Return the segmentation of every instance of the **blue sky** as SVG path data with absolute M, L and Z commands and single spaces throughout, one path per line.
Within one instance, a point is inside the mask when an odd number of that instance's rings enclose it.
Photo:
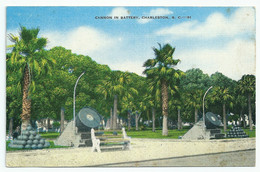
M 243 74 L 255 74 L 255 9 L 248 7 L 244 8 L 212 7 L 108 7 L 7 7 L 6 24 L 7 33 L 17 33 L 20 24 L 28 28 L 37 27 L 41 28 L 40 36 L 48 38 L 48 49 L 57 46 L 62 46 L 78 54 L 88 55 L 100 64 L 107 64 L 113 69 L 134 72 L 141 75 L 143 70 L 142 65 L 148 58 L 154 58 L 152 47 L 157 46 L 157 42 L 164 44 L 169 43 L 177 48 L 174 57 L 182 61 L 177 67 L 185 71 L 192 68 L 200 68 L 206 73 L 211 74 L 218 71 L 236 80 L 240 79 Z M 141 19 L 110 20 L 112 19 L 95 19 L 96 16 L 137 16 Z M 142 19 L 142 16 L 168 16 L 170 19 L 156 19 L 152 20 Z M 178 16 L 185 17 L 178 20 Z M 171 19 L 173 15 L 176 19 Z M 11 44 L 8 40 L 6 44 Z M 184 18 L 188 16 L 192 18 Z

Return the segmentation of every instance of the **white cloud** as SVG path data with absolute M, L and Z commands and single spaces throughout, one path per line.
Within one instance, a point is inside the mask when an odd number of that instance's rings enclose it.
M 143 59 L 137 60 L 133 58 L 139 57 L 136 59 L 142 58 L 144 51 L 138 51 L 131 51 L 135 48 L 134 44 L 130 49 L 127 38 L 122 37 L 118 36 L 112 36 L 105 33 L 101 30 L 98 30 L 92 27 L 82 26 L 69 31 L 64 32 L 60 31 L 44 31 L 40 32 L 40 37 L 44 37 L 48 39 L 47 47 L 45 48 L 50 49 L 56 46 L 62 46 L 70 50 L 74 53 L 88 55 L 94 60 L 101 64 L 107 64 L 113 70 L 117 70 L 133 72 L 142 75 L 144 68 L 142 67 L 143 63 Z M 13 31 L 7 31 L 7 33 L 12 33 L 18 35 L 17 31 L 11 30 Z M 9 45 L 12 43 L 8 40 L 7 45 Z
M 153 9 L 147 14 L 142 15 L 144 16 L 165 16 L 169 15 L 174 13 L 173 12 L 166 8 L 159 8 L 155 9 Z M 138 23 L 143 24 L 147 23 L 153 20 L 151 19 L 144 19 L 140 18 L 138 21 Z
M 51 48 L 55 46 L 62 46 L 68 49 L 71 49 L 73 53 L 88 55 L 92 54 L 103 49 L 107 49 L 115 44 L 116 41 L 118 41 L 117 39 L 112 37 L 101 31 L 91 27 L 83 26 L 70 31 L 62 33 L 63 32 L 59 32 L 51 31 L 53 32 L 42 33 L 42 36 L 48 38 L 48 47 L 46 48 Z
M 150 15 L 155 16 L 160 16 L 173 14 L 173 12 L 166 8 L 156 8 L 158 9 L 153 9 L 150 11 Z
M 51 32 L 43 33 L 39 36 L 48 38 L 48 49 L 57 46 L 62 46 L 68 49 L 71 49 L 73 53 L 81 54 L 85 55 L 89 55 L 92 59 L 101 64 L 106 64 L 113 70 L 117 70 L 133 72 L 141 75 L 144 69 L 142 68 L 143 62 L 142 60 L 134 60 L 132 56 L 136 57 L 141 54 L 137 54 L 130 49 L 128 43 L 126 45 L 127 39 L 119 36 L 113 36 L 106 34 L 102 31 L 94 28 L 83 26 L 85 27 L 80 27 L 70 31 L 64 33 L 62 32 Z
M 255 32 L 255 12 L 254 8 L 238 8 L 230 17 L 226 17 L 220 13 L 214 13 L 207 18 L 205 22 L 201 22 L 194 20 L 171 26 L 172 27 L 166 27 L 156 32 L 157 35 L 170 35 L 176 39 L 181 38 L 202 38 L 206 39 L 215 38 L 221 36 L 234 36 L 245 33 L 254 34 Z
M 130 15 L 130 11 L 123 7 L 117 7 L 116 9 L 115 7 L 109 15 L 110 16 L 129 16 Z
M 181 59 L 181 63 L 179 66 L 180 69 L 185 70 L 193 68 L 198 68 L 202 69 L 205 73 L 212 74 L 218 71 L 231 78 L 237 80 L 241 78 L 245 74 L 255 74 L 256 70 L 255 45 L 253 41 L 248 41 L 237 39 L 225 44 L 222 48 L 216 49 L 212 48 L 204 49 L 206 48 L 201 49 L 197 49 L 189 51 L 184 51 L 177 54 L 176 52 L 176 57 L 179 57 Z

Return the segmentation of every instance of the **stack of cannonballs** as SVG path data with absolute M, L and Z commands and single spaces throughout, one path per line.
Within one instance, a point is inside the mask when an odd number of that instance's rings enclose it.
M 31 126 L 29 126 L 25 129 L 27 130 L 22 130 L 21 135 L 18 136 L 17 139 L 13 140 L 8 146 L 12 148 L 29 149 L 39 149 L 46 148 L 50 146 L 50 143 L 44 139 L 39 135 L 37 133 Z
M 237 126 L 233 126 L 231 130 L 227 132 L 227 133 L 226 137 L 229 138 L 244 138 L 249 137 L 243 130 L 242 128 Z

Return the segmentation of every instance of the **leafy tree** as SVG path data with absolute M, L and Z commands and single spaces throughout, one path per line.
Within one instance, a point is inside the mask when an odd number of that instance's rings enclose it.
M 183 105 L 184 104 L 183 97 L 184 94 L 181 94 L 179 91 L 175 93 L 175 95 L 174 93 L 172 97 L 175 97 L 171 99 L 170 97 L 169 104 L 169 109 L 172 114 L 176 114 L 175 113 L 177 110 L 177 123 L 178 129 L 179 131 L 182 127 L 181 111 L 182 108 L 184 108 Z
M 217 73 L 212 74 L 210 78 L 211 82 L 211 84 L 213 87 L 212 91 L 209 94 L 209 98 L 211 102 L 210 109 L 211 109 L 217 114 L 222 114 L 224 129 L 226 132 L 227 124 L 227 115 L 226 117 L 227 110 L 228 108 L 228 111 L 233 108 L 234 102 L 234 97 L 235 93 L 236 83 L 235 81 L 231 79 L 219 72 L 215 72 Z M 222 108 L 222 113 L 221 111 Z
M 229 102 L 230 106 L 231 106 L 234 104 L 231 102 L 233 98 L 231 94 L 230 95 L 229 90 L 228 88 L 214 87 L 213 88 L 211 96 L 211 100 L 214 102 L 220 102 L 222 104 L 223 114 L 223 120 L 224 130 L 226 133 L 227 127 L 226 110 L 226 106 Z
M 216 73 L 212 74 L 210 78 L 211 86 L 216 87 L 214 86 L 218 86 L 224 88 L 230 88 L 234 89 L 236 87 L 236 83 L 235 81 L 231 79 L 219 72 L 214 72 Z
M 126 88 L 126 85 L 130 82 L 130 78 L 128 73 L 124 73 L 119 71 L 114 71 L 104 80 L 100 82 L 102 83 L 98 85 L 95 91 L 104 95 L 105 99 L 113 97 L 114 101 L 113 116 L 112 129 L 116 129 L 117 128 L 116 124 L 118 107 L 118 95 L 122 95 Z
M 198 122 L 198 111 L 202 106 L 202 99 L 204 94 L 203 90 L 201 90 L 197 89 L 197 90 L 190 91 L 187 95 L 187 103 L 186 101 L 187 107 L 195 109 L 194 110 L 194 121 L 195 123 Z
M 126 90 L 124 91 L 121 103 L 122 107 L 121 105 L 123 111 L 127 111 L 128 123 L 128 131 L 130 131 L 131 127 L 131 114 L 136 108 L 135 99 L 138 94 L 138 92 L 133 86 L 132 88 L 129 84 L 125 86 L 126 88 Z
M 105 65 L 100 65 L 87 56 L 78 55 L 74 54 L 62 47 L 55 47 L 48 51 L 48 55 L 54 58 L 57 62 L 55 66 L 52 71 L 53 75 L 45 79 L 42 85 L 46 88 L 47 92 L 46 94 L 49 99 L 51 107 L 49 107 L 54 114 L 55 119 L 60 119 L 60 111 L 61 107 L 65 107 L 65 117 L 68 121 L 72 119 L 73 109 L 73 89 L 76 81 L 79 75 L 84 71 L 86 72 L 81 79 L 77 87 L 76 94 L 76 112 L 78 112 L 82 107 L 87 106 L 94 108 L 105 117 L 109 116 L 109 109 L 111 106 L 111 102 L 105 102 L 104 98 L 97 93 L 95 89 L 107 75 L 111 73 L 111 71 L 109 67 Z
M 157 115 L 156 114 L 156 110 L 162 107 L 161 106 L 160 102 L 161 100 L 160 87 L 159 82 L 153 82 L 153 80 L 151 79 L 147 79 L 146 77 L 146 82 L 147 84 L 145 92 L 146 93 L 144 97 L 141 99 L 146 102 L 147 110 L 150 108 L 151 109 L 152 117 L 152 131 L 155 132 L 155 119 Z
M 243 75 L 241 79 L 238 82 L 239 91 L 240 90 L 242 94 L 247 95 L 248 105 L 249 122 L 250 131 L 251 130 L 253 129 L 252 122 L 252 111 L 251 102 L 251 98 L 255 92 L 255 76 L 253 75 Z
M 235 114 L 237 114 L 239 123 L 240 126 L 245 128 L 246 127 L 245 118 L 245 110 L 247 106 L 247 100 L 246 96 L 243 95 L 239 89 L 238 82 L 236 82 L 236 87 L 234 89 L 234 104 L 233 109 L 232 109 Z
M 7 124 L 6 126 L 8 130 L 9 125 L 8 120 L 9 122 L 12 118 L 13 123 L 13 127 L 15 128 L 20 125 L 19 115 L 17 114 L 21 114 L 22 110 L 22 102 L 19 100 L 22 100 L 22 91 L 20 81 L 22 76 L 13 69 L 15 69 L 13 65 L 10 64 L 10 59 L 11 55 L 9 52 L 6 57 L 6 120 Z
M 46 52 L 44 49 L 47 43 L 47 38 L 38 38 L 39 28 L 33 29 L 26 29 L 26 27 L 21 26 L 20 30 L 19 37 L 9 33 L 9 38 L 14 44 L 10 47 L 12 47 L 12 53 L 10 58 L 9 58 L 7 63 L 10 63 L 15 69 L 17 75 L 22 76 L 19 84 L 22 85 L 22 92 L 23 96 L 22 101 L 22 112 L 21 116 L 22 122 L 22 129 L 24 130 L 30 124 L 31 110 L 31 100 L 30 96 L 35 89 L 35 85 L 34 76 L 35 75 L 47 74 L 51 68 L 51 65 L 56 62 L 48 56 L 46 56 Z
M 152 102 L 151 98 L 152 98 L 150 94 L 149 96 L 147 92 L 143 97 L 142 95 L 143 100 L 139 103 L 139 106 L 142 112 L 146 112 L 147 116 L 146 116 L 148 123 L 148 127 L 150 123 L 150 121 L 149 110 L 151 106 L 152 108 Z
M 244 114 L 244 110 L 247 105 L 246 101 L 246 97 L 242 95 L 239 95 L 239 93 L 235 99 L 235 107 L 239 110 L 240 118 L 239 116 L 240 120 L 240 126 L 243 122 L 243 127 L 246 128 L 245 118 Z
M 155 59 L 149 59 L 145 62 L 143 66 L 147 68 L 144 70 L 144 74 L 146 74 L 148 79 L 153 79 L 153 83 L 154 82 L 159 84 L 161 88 L 162 105 L 163 125 L 162 135 L 167 136 L 168 134 L 167 117 L 168 119 L 168 96 L 169 88 L 170 86 L 174 87 L 174 82 L 173 84 L 174 78 L 179 78 L 181 74 L 182 73 L 178 70 L 174 69 L 174 67 L 181 61 L 178 59 L 173 59 L 173 55 L 175 51 L 175 47 L 173 47 L 169 44 L 166 44 L 162 47 L 160 43 L 159 45 L 159 49 L 158 49 L 154 47 L 153 50 L 155 55 Z
M 210 79 L 208 75 L 203 73 L 203 71 L 199 69 L 193 69 L 187 70 L 184 77 L 182 77 L 181 81 L 181 85 L 183 88 L 183 94 L 185 94 L 186 102 L 185 100 L 186 106 L 187 108 L 195 110 L 194 111 L 194 122 L 196 123 L 198 120 L 198 111 L 201 109 L 202 105 L 202 100 L 204 93 L 210 85 Z

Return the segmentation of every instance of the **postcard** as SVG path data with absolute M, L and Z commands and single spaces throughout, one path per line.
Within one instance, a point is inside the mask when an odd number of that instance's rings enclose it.
M 256 8 L 252 6 L 201 7 L 169 6 L 6 6 L 6 102 L 5 167 L 256 167 L 256 161 Z

